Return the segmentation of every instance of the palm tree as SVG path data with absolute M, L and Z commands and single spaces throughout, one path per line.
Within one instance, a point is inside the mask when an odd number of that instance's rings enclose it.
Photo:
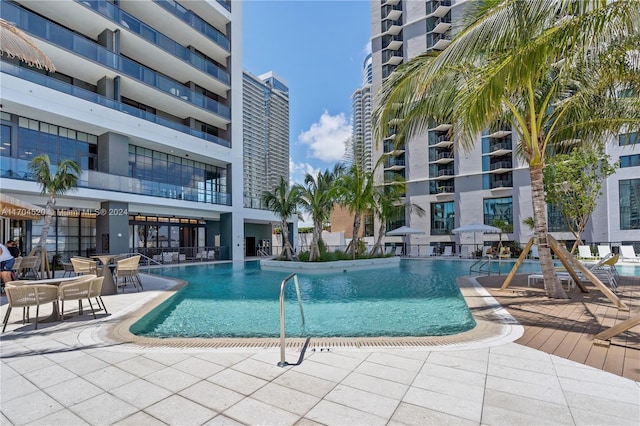
M 312 241 L 310 247 L 310 252 L 309 261 L 313 261 L 320 257 L 319 245 L 318 245 L 324 225 L 328 222 L 333 206 L 337 189 L 335 182 L 344 172 L 344 166 L 337 163 L 332 171 L 327 170 L 320 172 L 315 176 L 307 174 L 304 181 L 304 185 L 297 185 L 300 198 L 300 204 L 302 209 L 311 214 L 313 225 Z
M 559 149 L 567 142 L 594 143 L 621 131 L 633 131 L 639 127 L 640 119 L 638 100 L 640 77 L 637 61 L 637 53 L 640 12 L 637 2 L 622 1 L 575 0 L 520 1 L 511 0 L 487 0 L 467 3 L 469 10 L 465 25 L 441 54 L 425 53 L 397 69 L 384 83 L 374 118 L 378 135 L 385 135 L 391 119 L 399 126 L 401 139 L 423 132 L 437 122 L 452 123 L 457 145 L 470 150 L 482 130 L 508 123 L 519 136 L 517 153 L 529 164 L 535 229 L 539 244 L 540 260 L 548 296 L 555 298 L 567 297 L 556 275 L 547 238 L 548 232 L 542 172 L 551 147 Z
M 337 181 L 339 203 L 348 209 L 349 213 L 353 214 L 353 237 L 346 250 L 351 252 L 352 258 L 355 259 L 358 246 L 359 246 L 361 221 L 363 215 L 372 209 L 373 203 L 373 174 L 364 170 L 364 168 L 355 162 L 344 175 Z
M 19 29 L 12 23 L 0 18 L 0 55 L 5 54 L 10 58 L 17 57 L 22 61 L 26 63 L 30 66 L 34 66 L 40 69 L 44 69 L 51 72 L 55 72 L 55 67 L 47 56 L 24 32 Z
M 56 196 L 61 196 L 69 191 L 77 188 L 77 184 L 81 170 L 80 166 L 74 161 L 67 159 L 58 163 L 55 173 L 52 175 L 50 160 L 47 154 L 42 154 L 33 158 L 28 164 L 28 168 L 32 175 L 34 181 L 40 184 L 41 188 L 41 193 L 48 196 L 45 211 L 44 223 L 42 227 L 40 239 L 38 245 L 41 255 L 44 261 L 46 249 L 45 246 L 56 203 Z M 45 268 L 47 262 L 41 262 L 41 268 Z
M 302 219 L 298 210 L 299 196 L 299 188 L 293 187 L 290 191 L 288 183 L 282 176 L 278 185 L 273 192 L 266 192 L 262 198 L 267 208 L 276 214 L 280 219 L 280 225 L 283 237 L 283 251 L 288 260 L 292 260 L 294 251 L 289 239 L 289 233 L 287 219 L 293 216 Z

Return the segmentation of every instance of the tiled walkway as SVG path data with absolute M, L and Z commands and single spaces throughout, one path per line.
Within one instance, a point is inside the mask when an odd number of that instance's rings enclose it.
M 136 310 L 169 287 L 166 281 L 145 276 L 145 291 L 104 297 L 110 316 L 101 313 L 97 321 L 86 315 L 60 323 L 43 324 L 36 330 L 19 322 L 21 311 L 16 309 L 1 343 L 1 424 L 79 425 L 84 424 L 100 425 L 305 424 L 349 425 L 406 424 L 504 425 L 523 424 L 637 424 L 640 420 L 640 385 L 634 381 L 514 343 L 523 333 L 502 311 L 502 332 L 495 338 L 470 343 L 435 347 L 383 348 L 308 350 L 301 365 L 283 368 L 275 366 L 280 357 L 278 348 L 269 349 L 148 348 L 109 339 L 109 329 L 129 313 Z M 296 361 L 300 353 L 288 352 L 287 359 Z M 493 300 L 479 293 L 490 304 Z

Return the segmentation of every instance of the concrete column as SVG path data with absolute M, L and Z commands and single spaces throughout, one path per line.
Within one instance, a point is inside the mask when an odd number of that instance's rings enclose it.
M 124 176 L 128 176 L 128 156 L 129 138 L 125 136 L 109 132 L 98 136 L 98 171 L 115 175 Z
M 128 204 L 120 202 L 106 201 L 101 203 L 100 209 L 96 218 L 96 249 L 97 253 L 109 253 L 116 254 L 127 253 L 129 250 L 129 233 Z

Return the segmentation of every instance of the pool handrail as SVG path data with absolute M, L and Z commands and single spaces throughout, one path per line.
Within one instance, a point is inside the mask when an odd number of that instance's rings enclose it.
M 305 320 L 302 303 L 298 280 L 297 273 L 292 273 L 281 282 L 279 299 L 280 305 L 280 356 L 281 361 L 276 364 L 280 367 L 284 367 L 289 365 L 285 359 L 285 325 L 284 320 L 285 316 L 284 291 L 286 284 L 289 280 L 293 279 L 297 295 L 303 327 L 305 323 Z

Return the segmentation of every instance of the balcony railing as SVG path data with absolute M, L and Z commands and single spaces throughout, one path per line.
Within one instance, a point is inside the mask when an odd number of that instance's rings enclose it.
M 200 188 L 196 188 L 123 176 L 112 175 L 91 170 L 84 170 L 78 182 L 78 188 L 95 189 L 164 198 L 195 202 L 231 206 L 231 194 L 205 190 Z M 15 158 L 4 157 L 0 158 L 0 176 L 11 179 L 33 181 L 32 175 L 28 168 L 29 161 Z
M 154 2 L 186 23 L 206 36 L 224 49 L 230 52 L 230 41 L 225 35 L 198 16 L 173 0 L 154 0 Z
M 501 142 L 497 143 L 494 143 L 489 145 L 489 150 L 490 154 L 492 152 L 506 150 L 512 150 L 512 146 L 511 142 Z
M 226 147 L 231 147 L 230 141 L 218 137 L 189 127 L 183 124 L 171 121 L 143 110 L 118 102 L 82 88 L 77 87 L 45 75 L 5 62 L 0 62 L 0 70 L 7 75 L 11 75 L 72 96 L 119 111 L 138 118 L 161 125 L 186 134 Z
M 453 176 L 454 174 L 454 170 L 452 169 L 441 169 L 437 171 L 437 175 L 438 177 L 445 176 Z
M 490 166 L 490 170 L 505 169 L 511 169 L 512 167 L 512 162 L 510 161 L 498 161 L 500 162 L 491 163 Z
M 496 180 L 492 182 L 491 183 L 491 189 L 502 188 L 509 188 L 513 187 L 513 183 L 512 180 Z
M 106 0 L 75 0 L 79 3 L 91 8 L 92 9 L 115 22 L 123 25 L 133 32 L 171 54 L 189 63 L 204 72 L 214 77 L 225 84 L 230 85 L 230 76 L 228 72 L 217 65 L 203 58 L 129 14 L 119 8 L 112 3 Z
M 189 89 L 188 87 L 179 82 L 160 74 L 129 59 L 116 54 L 90 40 L 76 34 L 63 27 L 25 10 L 8 3 L 3 3 L 0 13 L 3 19 L 16 23 L 20 29 L 37 36 L 78 55 L 101 64 L 147 84 L 164 92 L 179 96 L 184 100 L 218 115 L 230 121 L 231 115 L 229 107 Z

